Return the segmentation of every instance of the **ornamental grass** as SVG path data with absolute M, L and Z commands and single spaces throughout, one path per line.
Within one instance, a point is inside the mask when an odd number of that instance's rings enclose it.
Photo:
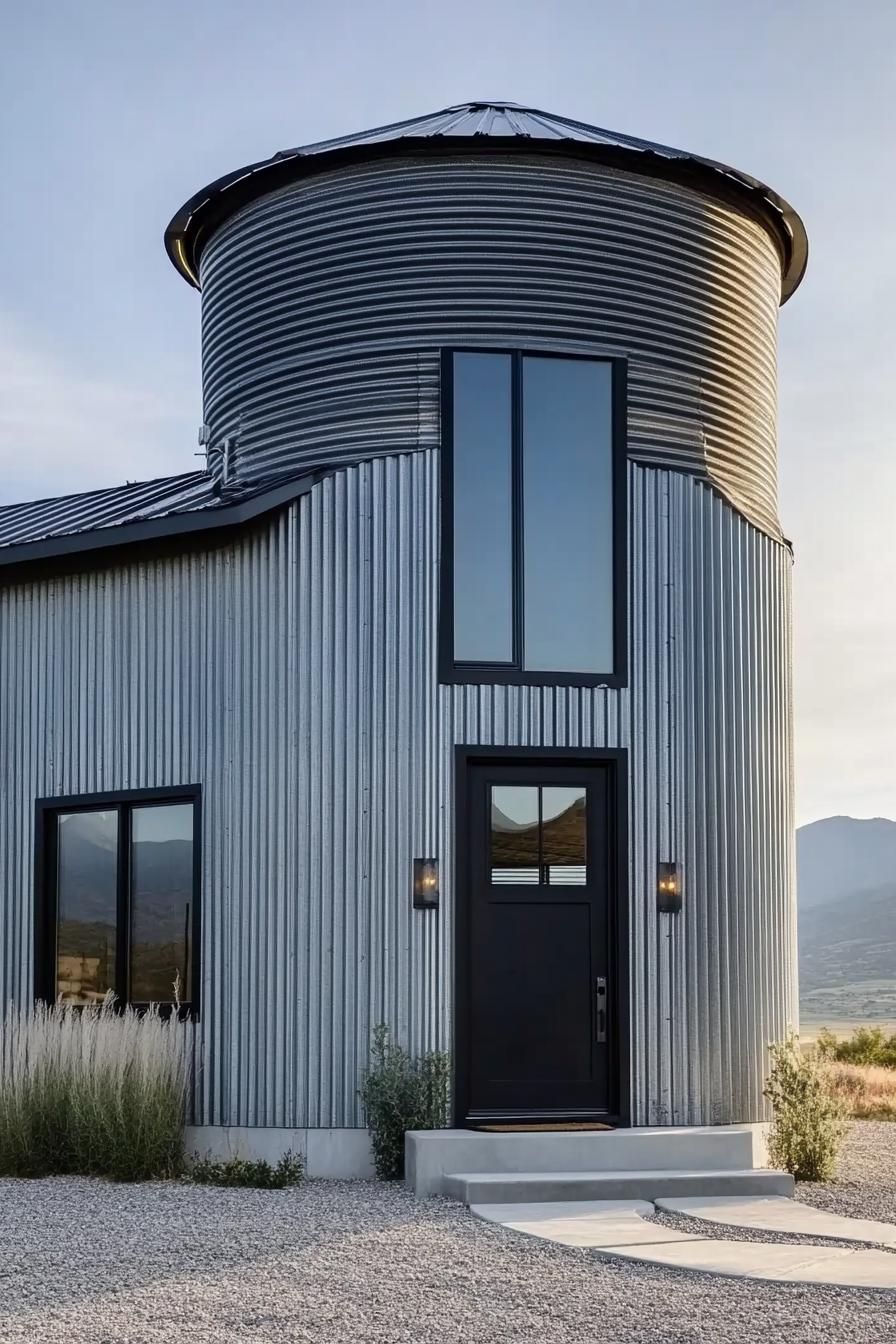
M 190 1074 L 190 1023 L 180 1020 L 177 1010 L 165 1016 L 156 1005 L 139 1012 L 129 1008 L 118 1010 L 110 994 L 101 1004 L 81 1006 L 61 1002 L 22 1009 L 10 1005 L 0 1024 L 0 1175 L 21 1177 L 78 1174 L 128 1181 L 171 1178 L 183 1170 L 183 1129 Z

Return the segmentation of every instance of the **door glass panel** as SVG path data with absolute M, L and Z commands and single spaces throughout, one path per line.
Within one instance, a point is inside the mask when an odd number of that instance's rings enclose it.
M 454 658 L 459 662 L 509 664 L 513 658 L 513 608 L 511 356 L 458 352 L 453 357 Z
M 179 978 L 179 997 L 185 1002 L 191 999 L 193 867 L 193 805 L 189 804 L 137 807 L 132 810 L 130 996 L 133 1002 L 172 1002 L 175 978 Z
M 535 672 L 606 673 L 614 667 L 613 623 L 612 380 L 610 363 L 526 356 L 523 363 L 524 668 Z
M 586 880 L 586 791 L 584 786 L 568 787 L 545 786 L 542 790 L 542 861 L 547 881 L 553 885 L 584 885 Z
M 108 990 L 114 989 L 116 941 L 118 840 L 118 815 L 116 810 L 102 811 L 98 810 L 59 814 L 57 835 L 57 914 L 56 993 L 66 1001 L 83 1004 L 101 1001 Z
M 504 785 L 491 787 L 491 816 L 490 879 L 493 884 L 518 883 L 561 885 L 585 885 L 587 878 L 586 825 L 586 787 Z
M 539 840 L 539 787 L 508 785 L 491 787 L 491 845 L 490 870 L 492 883 L 538 883 L 540 871 Z

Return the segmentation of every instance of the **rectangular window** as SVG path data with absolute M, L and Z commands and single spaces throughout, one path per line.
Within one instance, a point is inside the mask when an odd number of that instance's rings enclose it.
M 197 787 L 40 801 L 37 806 L 38 907 L 35 980 L 39 996 L 80 1004 L 99 1003 L 110 989 L 122 1004 L 172 1003 L 176 995 L 184 1006 L 197 1011 L 198 986 L 200 795 Z
M 620 361 L 511 352 L 445 351 L 443 357 L 443 517 L 441 662 L 442 680 L 621 685 L 624 681 L 625 606 L 624 579 L 624 368 Z
M 78 1002 L 100 1002 L 108 990 L 114 988 L 116 956 L 118 863 L 118 824 L 116 811 L 93 810 L 85 812 L 61 812 L 56 819 L 56 847 L 57 931 L 55 996 Z
M 459 352 L 454 359 L 454 418 L 455 442 L 454 467 L 454 643 L 456 660 L 511 664 L 513 657 L 513 606 L 512 539 L 513 518 L 511 356 Z
M 614 667 L 613 614 L 612 365 L 590 361 L 524 357 L 522 394 L 523 578 L 524 606 L 523 666 L 525 670 L 594 673 Z

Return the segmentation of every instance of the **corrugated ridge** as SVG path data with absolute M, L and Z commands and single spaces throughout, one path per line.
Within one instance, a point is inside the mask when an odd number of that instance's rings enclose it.
M 438 430 L 436 351 L 444 345 L 500 345 L 624 356 L 632 362 L 631 442 L 638 457 L 707 471 L 731 501 L 762 528 L 777 536 L 775 339 L 780 283 L 779 259 L 764 228 L 736 210 L 682 187 L 579 162 L 496 158 L 387 162 L 326 174 L 255 202 L 221 227 L 202 255 L 204 411 L 215 441 L 235 433 L 239 440 L 237 472 L 262 474 L 324 459 L 353 461 L 383 451 L 399 452 L 435 443 Z M 359 377 L 354 398 L 345 380 L 351 370 Z

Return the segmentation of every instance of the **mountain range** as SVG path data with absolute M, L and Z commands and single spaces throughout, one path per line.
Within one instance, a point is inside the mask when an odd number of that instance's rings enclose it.
M 837 1022 L 896 1018 L 896 821 L 883 818 L 863 819 L 839 816 L 818 821 L 797 830 L 797 858 L 801 1019 L 806 1023 Z

